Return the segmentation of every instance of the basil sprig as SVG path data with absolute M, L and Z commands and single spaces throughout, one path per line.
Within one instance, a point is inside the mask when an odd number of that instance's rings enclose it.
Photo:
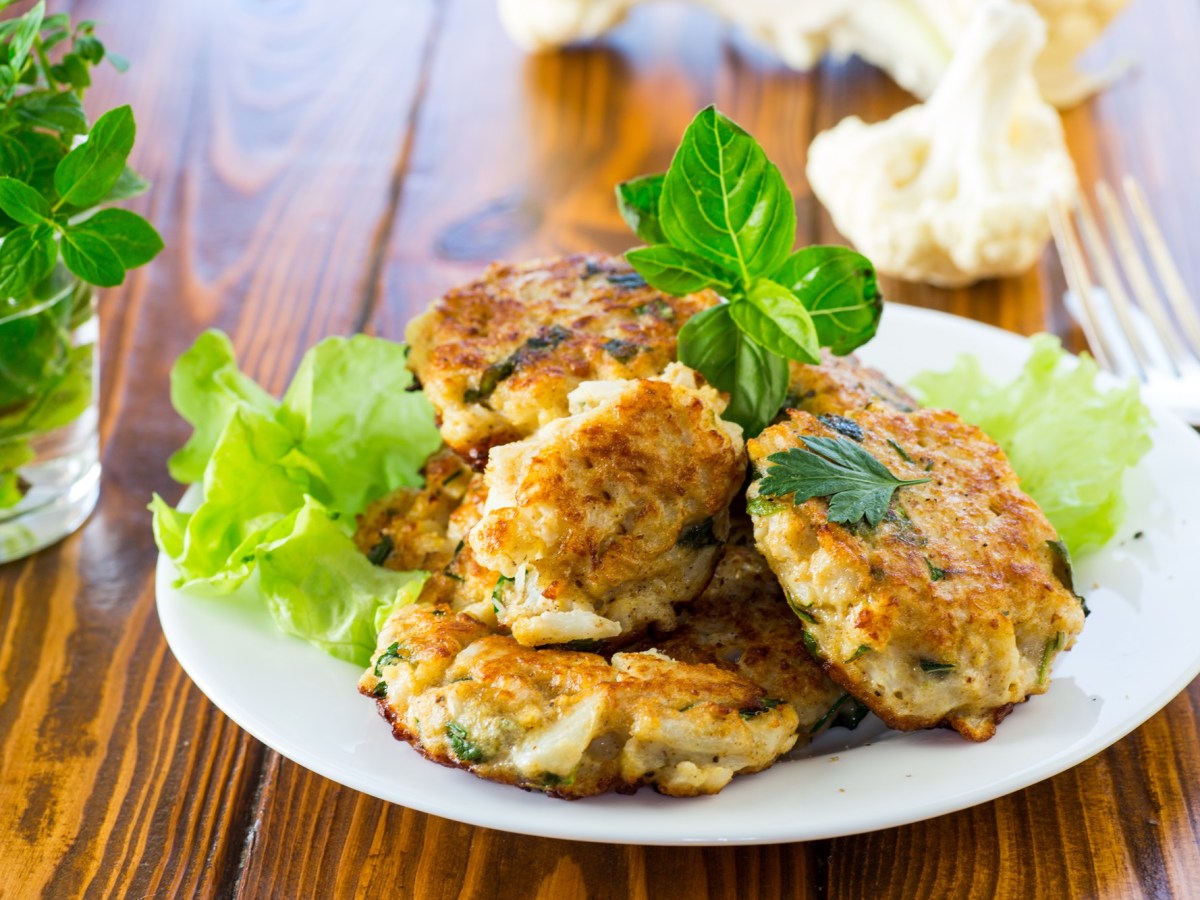
M 628 251 L 626 258 L 650 285 L 667 294 L 682 295 L 710 287 L 729 302 L 691 318 L 679 334 L 679 358 L 732 397 L 726 416 L 741 425 L 749 435 L 757 434 L 776 415 L 785 401 L 788 385 L 787 359 L 817 364 L 822 345 L 839 355 L 848 353 L 874 336 L 883 306 L 873 267 L 865 257 L 845 247 L 813 246 L 793 252 L 797 222 L 792 197 L 781 174 L 752 136 L 711 106 L 701 111 L 688 127 L 667 173 L 638 177 L 617 186 L 617 202 L 623 218 L 647 245 Z
M 0 300 L 20 301 L 51 274 L 59 258 L 82 281 L 102 288 L 122 284 L 127 270 L 147 263 L 163 248 L 160 236 L 144 218 L 126 210 L 96 208 L 134 196 L 146 190 L 148 183 L 126 164 L 137 132 L 129 105 L 106 112 L 89 128 L 80 97 L 91 83 L 90 68 L 105 58 L 122 71 L 127 62 L 107 51 L 94 34 L 95 22 L 83 21 L 73 26 L 66 14 L 45 15 L 45 2 L 38 2 L 25 15 L 0 22 L 0 238 Z

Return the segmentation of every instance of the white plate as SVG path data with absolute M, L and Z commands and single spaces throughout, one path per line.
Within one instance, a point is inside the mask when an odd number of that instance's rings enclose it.
M 1080 562 L 1075 581 L 1093 612 L 1076 648 L 1058 659 L 1050 692 L 1018 706 L 989 743 L 971 744 L 949 731 L 898 734 L 869 719 L 855 733 L 835 729 L 805 750 L 805 758 L 784 762 L 761 774 L 737 779 L 716 797 L 669 799 L 644 789 L 635 796 L 606 796 L 569 803 L 485 781 L 426 761 L 393 737 L 371 701 L 355 693 L 358 669 L 276 631 L 251 586 L 231 598 L 187 596 L 172 588 L 173 566 L 160 557 L 157 575 L 158 609 L 164 632 L 177 659 L 202 691 L 241 727 L 288 758 L 341 784 L 414 809 L 481 826 L 522 833 L 583 840 L 649 844 L 752 844 L 825 838 L 905 824 L 985 802 L 1057 774 L 1108 747 L 1159 710 L 1200 672 L 1200 606 L 1195 587 L 1200 579 L 1200 437 L 1168 414 L 1158 414 L 1153 449 L 1125 485 L 1130 507 L 1122 532 L 1104 551 Z M 860 355 L 901 382 L 924 368 L 947 368 L 958 352 L 974 352 L 994 375 L 1015 375 L 1029 351 L 1025 339 L 957 317 L 891 304 L 878 337 Z

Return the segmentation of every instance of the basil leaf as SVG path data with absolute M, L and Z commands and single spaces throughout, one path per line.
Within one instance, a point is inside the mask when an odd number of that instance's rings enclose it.
M 845 355 L 870 340 L 876 332 L 882 311 L 883 299 L 878 287 L 874 268 L 867 258 L 848 248 L 836 246 L 812 246 L 791 254 L 774 274 L 773 279 L 791 290 L 810 313 L 820 345 L 829 347 L 836 355 Z
M 145 264 L 155 257 L 163 248 L 163 242 L 157 231 L 141 216 L 123 209 L 105 209 L 72 228 L 74 233 L 88 233 L 103 239 L 116 253 L 124 269 L 134 268 Z
M 47 276 L 53 269 L 58 250 L 51 229 L 46 226 L 22 226 L 6 236 L 0 246 L 0 298 L 19 297 Z
M 33 46 L 35 40 L 41 28 L 45 12 L 44 0 L 40 0 L 33 8 L 18 20 L 17 26 L 8 49 L 8 63 L 15 72 L 20 72 Z
M 63 231 L 61 246 L 63 260 L 69 270 L 86 282 L 101 287 L 109 287 L 122 284 L 125 274 L 125 269 L 115 249 L 103 238 L 77 226 Z
M 639 238 L 647 244 L 661 244 L 666 242 L 659 219 L 659 203 L 665 176 L 662 173 L 635 178 L 618 184 L 616 190 L 618 208 L 624 220 Z
M 757 276 L 766 276 L 777 268 L 793 247 L 796 225 L 793 200 L 781 175 L 752 137 L 712 106 L 701 111 L 689 126 L 666 175 L 660 205 L 661 227 L 669 243 L 720 264 L 744 288 Z
M 127 199 L 140 195 L 150 188 L 150 183 L 131 167 L 126 166 L 109 192 L 100 202 L 109 203 Z
M 676 296 L 693 293 L 706 287 L 712 287 L 720 292 L 728 291 L 729 287 L 721 270 L 706 259 L 665 244 L 658 244 L 653 246 L 637 248 L 626 253 L 626 259 L 648 284 L 665 293 Z
M 39 92 L 26 94 L 13 100 L 11 106 L 22 125 L 34 128 L 42 128 L 56 132 L 66 140 L 87 132 L 88 124 L 80 99 L 74 92 L 64 91 L 47 94 Z
M 125 163 L 134 143 L 136 129 L 131 109 L 126 105 L 110 111 L 98 119 L 85 142 L 70 152 L 59 164 L 55 172 L 55 187 L 63 202 L 82 207 L 93 205 L 105 197 L 120 178 L 125 168 Z
M 36 225 L 44 223 L 51 213 L 48 203 L 38 192 L 28 185 L 14 178 L 5 176 L 0 178 L 0 208 L 10 217 L 23 225 Z
M 7 135 L 0 135 L 0 170 L 21 181 L 27 181 L 33 171 L 33 161 L 27 149 L 16 139 Z
M 817 334 L 808 312 L 794 295 L 784 287 L 766 279 L 761 279 L 755 282 L 745 301 L 732 303 L 730 313 L 739 329 L 768 350 L 787 359 L 813 364 L 819 363 L 820 359 Z
M 692 317 L 684 326 L 679 335 L 679 356 L 682 363 L 701 372 L 710 383 L 730 395 L 730 404 L 721 416 L 742 426 L 748 438 L 757 435 L 777 413 L 786 396 L 789 373 L 786 360 L 755 343 L 736 327 L 730 315 L 730 304 L 721 304 Z

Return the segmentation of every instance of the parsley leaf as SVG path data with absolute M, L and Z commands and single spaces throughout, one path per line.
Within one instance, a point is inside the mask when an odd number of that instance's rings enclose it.
M 795 506 L 814 497 L 829 497 L 828 521 L 852 525 L 864 517 L 871 526 L 878 525 L 885 513 L 895 490 L 900 487 L 928 482 L 929 478 L 908 480 L 898 479 L 872 455 L 852 441 L 844 438 L 805 437 L 805 448 L 795 448 L 769 455 L 768 461 L 774 464 L 759 483 L 759 495 L 782 496 L 792 493 Z

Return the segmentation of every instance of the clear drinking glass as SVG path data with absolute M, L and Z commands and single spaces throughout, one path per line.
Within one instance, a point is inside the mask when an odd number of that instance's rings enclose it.
M 94 291 L 60 268 L 26 298 L 0 300 L 0 563 L 23 557 L 70 534 L 82 524 L 97 503 L 100 478 L 97 389 L 98 361 L 98 326 Z

